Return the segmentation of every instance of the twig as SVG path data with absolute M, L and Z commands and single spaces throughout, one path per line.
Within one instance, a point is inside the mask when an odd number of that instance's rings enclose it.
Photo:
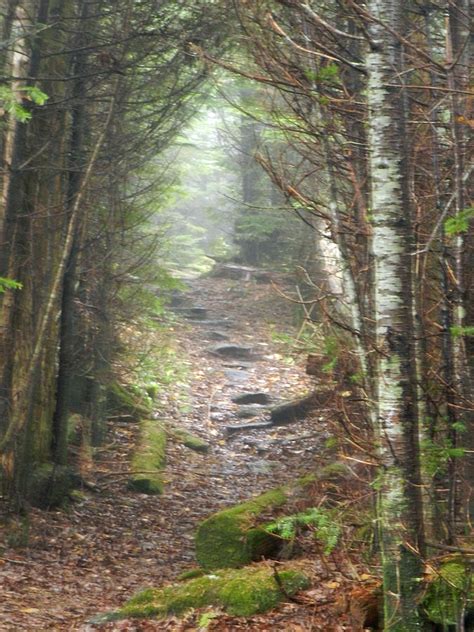
M 426 545 L 429 547 L 440 550 L 445 551 L 465 554 L 470 555 L 474 555 L 474 549 L 466 549 L 458 546 L 441 544 L 442 543 L 435 543 L 430 541 L 426 541 Z
M 2 557 L 1 560 L 7 563 L 9 563 L 19 565 L 24 565 L 28 566 L 33 563 L 37 563 L 31 560 L 25 561 L 17 560 L 9 558 Z

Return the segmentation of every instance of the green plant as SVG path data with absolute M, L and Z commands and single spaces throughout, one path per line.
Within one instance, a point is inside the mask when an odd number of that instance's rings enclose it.
M 14 119 L 22 123 L 28 122 L 32 117 L 32 113 L 22 104 L 22 100 L 27 100 L 32 102 L 37 105 L 43 105 L 49 97 L 38 88 L 34 86 L 25 86 L 15 91 L 6 86 L 0 86 L 0 101 L 5 111 L 12 115 Z
M 334 370 L 337 365 L 339 357 L 340 347 L 338 339 L 334 336 L 327 336 L 324 340 L 324 353 L 326 361 L 322 368 L 323 372 L 328 373 Z
M 306 69 L 304 73 L 307 79 L 312 82 L 319 83 L 331 83 L 336 84 L 340 82 L 339 73 L 339 66 L 334 63 L 328 63 L 327 66 L 322 67 L 317 70 L 310 69 Z
M 329 437 L 325 440 L 324 445 L 324 447 L 328 450 L 333 450 L 338 447 L 340 442 L 338 438 L 336 437 Z
M 422 448 L 423 462 L 427 472 L 434 477 L 435 474 L 445 472 L 447 464 L 453 459 L 462 458 L 465 454 L 465 449 L 458 446 L 454 447 L 449 439 L 444 439 L 444 441 L 437 443 L 430 439 L 427 439 L 422 442 Z M 464 429 L 464 425 L 462 424 L 458 426 L 458 431 L 462 431 Z
M 335 519 L 334 512 L 321 508 L 310 508 L 307 511 L 280 518 L 266 526 L 266 530 L 277 535 L 286 540 L 293 540 L 297 537 L 299 529 L 303 527 L 315 529 L 315 537 L 324 545 L 324 553 L 327 555 L 331 553 L 337 545 L 341 532 L 341 527 Z
M 272 341 L 277 343 L 282 346 L 286 353 L 291 354 L 301 354 L 315 353 L 319 350 L 321 342 L 315 330 L 308 331 L 304 331 L 297 337 L 283 332 L 279 332 L 272 328 L 271 335 Z
M 212 610 L 211 611 L 203 613 L 200 617 L 198 622 L 198 626 L 200 630 L 206 630 L 213 619 L 217 618 L 219 615 L 218 613 Z
M 421 606 L 428 619 L 443 626 L 443 630 L 456 626 L 458 622 L 474 612 L 474 585 L 472 579 L 472 568 L 470 564 L 461 558 L 453 558 L 442 564 L 429 584 L 422 600 Z
M 445 231 L 448 236 L 452 236 L 457 235 L 461 233 L 467 233 L 469 229 L 470 220 L 474 217 L 474 207 L 470 207 L 465 209 L 464 209 L 452 217 L 446 220 L 444 224 Z
M 356 385 L 363 385 L 365 376 L 363 371 L 358 371 L 354 373 L 349 377 L 350 382 Z
M 469 337 L 474 337 L 474 326 L 461 326 L 457 325 L 451 327 L 450 330 L 452 337 L 460 337 L 464 336 Z
M 0 293 L 4 293 L 7 289 L 22 289 L 22 284 L 12 279 L 1 277 L 0 278 Z

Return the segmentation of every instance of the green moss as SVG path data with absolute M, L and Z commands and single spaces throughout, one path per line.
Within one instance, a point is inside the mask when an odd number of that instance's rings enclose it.
M 459 558 L 450 560 L 440 567 L 436 576 L 429 585 L 422 602 L 422 607 L 427 618 L 434 623 L 445 625 L 455 625 L 462 612 L 466 615 L 474 615 L 474 584 L 472 574 L 472 565 Z
M 288 595 L 294 595 L 297 591 L 309 587 L 309 580 L 301 573 L 292 569 L 280 571 L 279 577 L 284 588 L 284 593 L 277 583 L 271 569 L 254 566 L 243 569 L 219 571 L 218 573 L 190 580 L 184 584 L 179 584 L 159 589 L 148 589 L 135 596 L 117 613 L 120 617 L 157 618 L 181 614 L 191 609 L 212 606 L 221 608 L 234 616 L 249 616 L 266 611 L 274 607 Z
M 166 462 L 166 444 L 167 436 L 165 431 L 161 425 L 154 420 L 143 420 L 140 425 L 140 435 L 138 445 L 132 460 L 132 468 L 135 472 L 128 481 L 128 487 L 133 490 L 141 493 L 152 494 L 161 494 L 164 488 L 163 473 Z
M 260 572 L 255 574 L 251 581 L 244 575 L 238 575 L 224 583 L 220 591 L 219 596 L 221 603 L 225 609 L 230 614 L 237 616 L 251 616 L 255 614 L 265 612 L 275 607 L 285 597 L 277 583 L 273 575 Z M 280 572 L 279 577 L 287 594 L 292 595 L 300 590 L 309 586 L 307 578 L 301 574 L 294 571 L 289 570 Z
M 158 383 L 151 383 L 146 385 L 145 390 L 149 398 L 154 401 L 157 399 L 159 392 L 160 387 Z
M 278 545 L 279 539 L 258 526 L 258 516 L 269 510 L 282 506 L 286 503 L 287 497 L 283 489 L 278 488 L 247 502 L 217 513 L 211 516 L 199 526 L 196 536 L 196 557 L 199 564 L 206 569 L 238 567 L 259 559 L 272 553 Z
M 324 467 L 318 472 L 317 479 L 320 480 L 327 480 L 347 477 L 351 475 L 351 470 L 346 464 L 338 462 L 334 462 Z
M 208 453 L 210 448 L 209 444 L 200 438 L 190 433 L 183 429 L 179 428 L 175 428 L 169 427 L 169 434 L 177 441 L 186 447 L 200 453 Z
M 196 567 L 186 571 L 185 571 L 178 575 L 177 579 L 180 581 L 185 581 L 191 579 L 197 578 L 198 577 L 202 577 L 205 573 L 205 571 L 201 568 Z
M 129 418 L 134 421 L 138 421 L 141 419 L 150 417 L 153 409 L 152 401 L 148 394 L 135 385 L 129 385 L 125 386 L 116 382 L 108 386 L 107 394 L 107 411 L 109 415 L 119 415 L 123 417 Z
M 281 538 L 268 532 L 266 528 L 268 514 L 302 497 L 307 489 L 315 480 L 315 475 L 309 475 L 296 480 L 293 484 L 272 490 L 258 497 L 212 515 L 198 527 L 195 540 L 197 562 L 207 570 L 226 568 L 239 567 L 273 554 L 279 549 L 282 543 Z

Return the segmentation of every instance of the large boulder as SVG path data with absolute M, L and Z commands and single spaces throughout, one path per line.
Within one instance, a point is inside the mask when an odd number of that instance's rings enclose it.
M 264 530 L 261 519 L 259 524 L 259 517 L 285 504 L 287 500 L 284 490 L 279 488 L 268 492 L 254 499 L 219 512 L 212 515 L 202 523 L 197 530 L 195 542 L 197 562 L 206 570 L 233 567 L 238 567 L 272 554 L 278 547 L 278 538 Z
M 312 477 L 300 480 L 294 485 L 269 491 L 262 495 L 243 503 L 213 514 L 199 525 L 195 538 L 196 558 L 199 564 L 206 570 L 234 567 L 239 567 L 276 553 L 281 545 L 281 539 L 268 531 L 265 528 L 275 511 L 283 507 L 296 497 L 300 496 L 306 487 L 312 483 Z

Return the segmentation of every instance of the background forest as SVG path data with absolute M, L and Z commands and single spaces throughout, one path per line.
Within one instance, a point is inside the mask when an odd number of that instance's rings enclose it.
M 198 275 L 238 274 L 235 305 L 255 281 L 256 270 L 271 280 L 296 313 L 292 334 L 279 335 L 278 317 L 272 329 L 274 340 L 302 353 L 314 383 L 296 405 L 304 418 L 329 409 L 332 459 L 351 465 L 361 510 L 370 514 L 367 538 L 359 546 L 375 580 L 371 595 L 380 606 L 375 630 L 473 630 L 472 554 L 474 269 L 473 265 L 472 148 L 471 9 L 469 0 L 320 0 L 161 0 L 5 0 L 0 3 L 1 32 L 0 139 L 2 161 L 0 192 L 0 398 L 1 506 L 6 532 L 18 529 L 18 517 L 63 506 L 73 490 L 91 485 L 79 464 L 85 453 L 92 464 L 125 414 L 138 422 L 158 416 L 182 377 L 174 343 L 185 325 L 170 312 Z M 269 530 L 292 542 L 308 525 L 326 537 L 326 556 L 334 550 L 322 501 L 283 523 L 275 521 Z M 293 594 L 281 570 L 273 576 L 284 597 Z M 147 474 L 149 462 L 137 461 L 131 467 Z M 152 441 L 142 424 L 137 442 Z M 143 616 L 132 603 L 123 615 Z M 327 389 L 333 394 L 323 407 L 319 395 Z M 316 457 L 309 473 L 319 475 Z M 341 533 L 351 525 L 341 518 Z M 345 504 L 331 501 L 331 511 Z

